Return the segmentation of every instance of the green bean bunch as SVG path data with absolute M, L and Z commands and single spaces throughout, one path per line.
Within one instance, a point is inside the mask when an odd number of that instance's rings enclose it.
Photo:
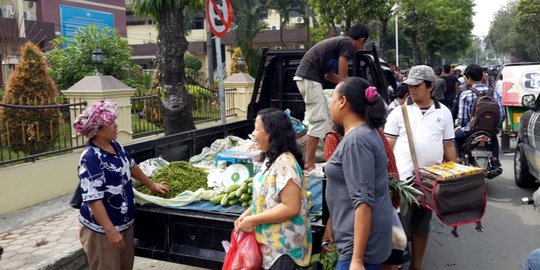
M 149 195 L 154 195 L 166 198 L 172 198 L 187 190 L 194 191 L 200 188 L 207 189 L 207 173 L 185 161 L 176 161 L 170 163 L 168 166 L 158 169 L 152 179 L 155 183 L 165 182 L 169 185 L 170 192 L 164 195 L 152 193 L 145 185 L 137 188 L 138 191 Z

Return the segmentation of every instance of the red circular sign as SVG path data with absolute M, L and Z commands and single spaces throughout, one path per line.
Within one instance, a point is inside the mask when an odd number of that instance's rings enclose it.
M 224 37 L 227 33 L 232 23 L 233 12 L 230 0 L 207 0 L 206 5 L 206 17 L 211 30 L 214 35 L 218 37 Z

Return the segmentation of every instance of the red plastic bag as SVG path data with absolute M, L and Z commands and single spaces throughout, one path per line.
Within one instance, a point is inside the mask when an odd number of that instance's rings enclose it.
M 238 233 L 234 229 L 231 235 L 231 244 L 225 258 L 222 270 L 257 270 L 261 269 L 262 263 L 262 257 L 259 245 L 257 241 L 253 232 L 249 233 L 241 231 Z

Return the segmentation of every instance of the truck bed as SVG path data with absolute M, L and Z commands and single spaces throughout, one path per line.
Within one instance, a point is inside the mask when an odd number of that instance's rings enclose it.
M 221 242 L 224 240 L 229 241 L 234 222 L 239 215 L 224 213 L 213 213 L 184 210 L 169 209 L 161 207 L 148 205 L 149 206 L 137 206 L 135 230 L 135 255 L 149 258 L 213 269 L 220 269 L 225 255 Z M 321 241 L 324 230 L 321 220 L 312 224 L 313 242 L 314 253 L 318 252 L 317 247 L 321 247 Z

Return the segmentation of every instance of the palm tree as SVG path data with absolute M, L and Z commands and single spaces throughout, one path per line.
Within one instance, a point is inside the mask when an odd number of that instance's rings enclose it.
M 157 23 L 158 31 L 158 36 L 157 45 L 158 49 L 157 62 L 160 69 L 158 81 L 165 93 L 164 97 L 162 97 L 163 109 L 163 116 L 165 135 L 167 135 L 189 130 L 195 129 L 191 108 L 192 103 L 191 98 L 184 84 L 185 71 L 184 54 L 188 46 L 186 35 L 189 29 L 185 23 L 186 19 L 186 14 L 202 10 L 204 6 L 204 0 L 130 0 L 128 3 L 137 16 L 146 17 L 153 20 Z

